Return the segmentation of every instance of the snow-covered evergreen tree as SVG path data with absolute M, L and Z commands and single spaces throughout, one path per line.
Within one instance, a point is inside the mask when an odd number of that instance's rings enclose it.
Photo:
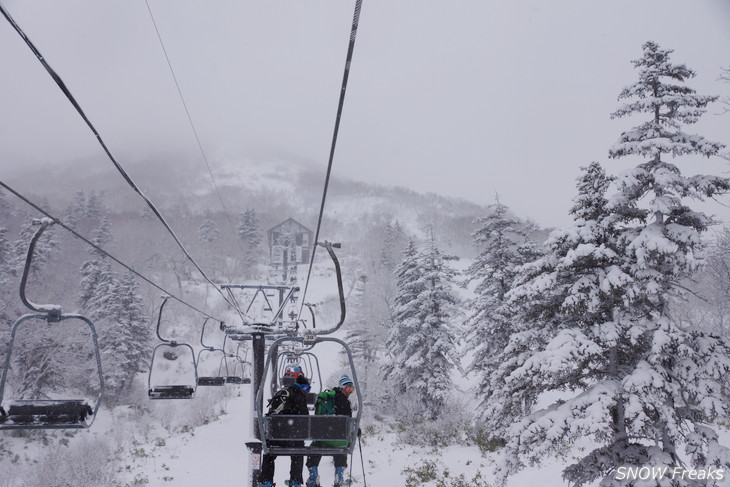
M 518 330 L 512 336 L 494 380 L 492 419 L 519 418 L 521 405 L 559 392 L 561 399 L 534 412 L 509 427 L 503 472 L 506 476 L 530 462 L 540 462 L 546 455 L 566 452 L 576 438 L 590 437 L 599 445 L 564 470 L 564 479 L 578 486 L 600 479 L 600 486 L 631 486 L 637 483 L 615 478 L 618 466 L 683 467 L 730 466 L 730 451 L 718 444 L 717 435 L 707 420 L 726 416 L 726 403 L 721 390 L 730 370 L 729 351 L 722 340 L 701 330 L 679 326 L 671 311 L 682 294 L 682 281 L 698 268 L 701 249 L 700 233 L 706 229 L 710 219 L 685 205 L 687 201 L 725 192 L 729 187 L 727 179 L 713 176 L 683 176 L 677 165 L 665 161 L 666 155 L 716 155 L 723 145 L 681 132 L 680 125 L 695 123 L 713 97 L 699 96 L 680 83 L 695 74 L 684 66 L 669 64 L 669 52 L 648 41 L 644 46 L 644 57 L 633 63 L 639 70 L 639 81 L 623 90 L 619 98 L 633 100 L 620 108 L 613 116 L 648 113 L 649 120 L 627 132 L 610 151 L 611 157 L 637 155 L 646 160 L 619 177 L 616 195 L 605 197 L 609 180 L 595 164 L 587 168 L 579 182 L 579 195 L 573 208 L 574 226 L 550 235 L 548 256 L 525 266 L 508 298 L 515 307 Z M 689 485 L 687 480 L 665 479 L 661 485 Z M 690 457 L 686 465 L 681 448 Z
M 98 225 L 103 215 L 105 214 L 103 200 L 103 193 L 98 194 L 93 190 L 87 199 L 85 216 L 89 221 L 92 228 Z
M 247 208 L 241 215 L 238 231 L 239 238 L 243 241 L 245 253 L 243 260 L 246 271 L 250 273 L 258 262 L 260 256 L 261 244 L 263 240 L 262 232 L 256 211 L 252 208 Z
M 10 245 L 7 239 L 7 228 L 0 226 L 0 286 L 4 286 L 9 282 L 11 275 L 16 271 L 13 267 L 11 250 Z
M 449 258 L 441 253 L 432 237 L 424 252 L 419 252 L 412 240 L 407 247 L 404 259 L 396 269 L 397 285 L 392 328 L 387 343 L 388 356 L 381 365 L 385 379 L 389 380 L 397 394 L 419 401 L 423 409 L 423 416 L 432 419 L 440 414 L 453 390 L 452 377 L 455 369 L 460 366 L 456 350 L 458 332 L 455 324 L 457 299 L 452 289 L 455 272 L 448 265 Z
M 525 258 L 533 257 L 531 252 L 521 253 L 522 244 L 527 241 L 524 223 L 510 214 L 509 208 L 497 199 L 496 203 L 490 206 L 490 214 L 475 221 L 480 226 L 473 235 L 475 244 L 480 250 L 479 254 L 466 270 L 467 282 L 476 281 L 475 298 L 467 305 L 468 313 L 465 323 L 467 350 L 474 350 L 474 355 L 468 370 L 478 377 L 476 387 L 477 393 L 484 402 L 488 400 L 489 383 L 497 364 L 495 358 L 505 347 L 512 331 L 512 325 L 505 301 L 505 295 L 511 288 L 516 275 L 518 266 L 525 262 Z
M 150 334 L 143 312 L 141 299 L 137 291 L 137 285 L 131 273 L 119 278 L 113 270 L 110 260 L 94 249 L 89 250 L 90 259 L 82 264 L 79 302 L 85 315 L 95 323 L 99 333 L 103 367 L 107 390 L 113 396 L 119 396 L 128 388 L 134 375 L 145 367 L 145 363 Z M 110 243 L 113 238 L 107 216 L 102 214 L 99 219 L 99 227 L 92 232 L 94 243 L 100 246 Z
M 103 248 L 108 244 L 114 240 L 114 238 L 111 227 L 111 222 L 109 218 L 106 214 L 102 214 L 99 218 L 99 226 L 92 232 L 91 237 L 92 242 L 99 246 Z
M 214 220 L 211 211 L 207 209 L 204 220 L 199 229 L 198 234 L 200 240 L 207 243 L 211 243 L 216 241 L 219 239 L 220 233 Z
M 380 265 L 384 267 L 388 272 L 393 272 L 407 243 L 407 237 L 398 220 L 393 223 L 386 221 L 385 231 L 380 256 Z
M 76 228 L 81 221 L 86 217 L 86 199 L 83 190 L 77 190 L 75 193 L 71 203 L 65 212 L 63 220 L 66 224 L 72 228 Z
M 4 190 L 0 189 L 0 215 L 10 216 L 14 216 L 14 208 L 7 200 Z
M 108 305 L 109 315 L 100 317 L 101 321 L 105 323 L 104 338 L 102 345 L 102 359 L 107 366 L 104 370 L 105 374 L 105 383 L 111 395 L 119 396 L 128 390 L 136 374 L 146 370 L 151 336 L 151 328 L 144 314 L 142 299 L 138 292 L 138 287 L 133 273 L 129 272 L 120 278 L 112 281 L 113 288 Z
M 697 297 L 690 296 L 691 304 L 685 311 L 686 321 L 696 324 L 704 329 L 730 339 L 730 227 L 724 226 L 714 237 L 708 246 L 703 272 L 698 276 Z

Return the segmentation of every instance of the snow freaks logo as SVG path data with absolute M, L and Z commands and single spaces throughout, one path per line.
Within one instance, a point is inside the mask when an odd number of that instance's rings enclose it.
M 667 478 L 673 480 L 723 480 L 725 477 L 725 470 L 712 467 L 708 467 L 704 469 L 694 470 L 681 467 L 652 467 L 644 466 L 642 467 L 632 466 L 630 467 L 619 467 L 616 472 L 615 480 L 624 480 L 628 481 L 643 480 L 659 480 Z

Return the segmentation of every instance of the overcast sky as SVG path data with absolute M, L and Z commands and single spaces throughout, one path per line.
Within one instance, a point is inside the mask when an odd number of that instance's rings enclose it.
M 566 225 L 578 168 L 596 159 L 614 173 L 637 161 L 609 161 L 608 148 L 637 120 L 609 119 L 621 88 L 637 79 L 630 61 L 641 56 L 641 44 L 650 39 L 674 51 L 673 62 L 685 63 L 699 74 L 688 84 L 702 94 L 730 95 L 730 85 L 718 82 L 721 67 L 730 65 L 730 0 L 615 0 L 599 2 L 582 0 L 364 0 L 333 174 L 366 181 L 456 196 L 491 205 L 496 194 L 519 215 L 547 226 Z M 354 4 L 350 1 L 148 0 L 212 169 L 224 158 L 287 160 L 326 168 Z M 0 0 L 66 83 L 121 163 L 170 151 L 196 158 L 199 153 L 144 0 Z M 96 158 L 109 165 L 87 127 L 16 33 L 4 21 L 0 22 L 0 178 L 27 190 L 34 183 L 16 178 L 12 165 L 41 170 L 46 163 L 63 164 L 76 158 Z M 720 116 L 718 104 L 691 131 L 730 144 L 730 115 Z M 713 160 L 702 172 L 723 172 L 728 168 Z M 321 187 L 300 189 L 320 193 Z

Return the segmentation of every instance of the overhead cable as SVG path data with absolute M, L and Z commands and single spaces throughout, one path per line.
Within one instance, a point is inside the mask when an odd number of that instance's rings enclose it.
M 240 311 L 225 295 L 222 291 L 202 269 L 189 253 L 175 233 L 155 206 L 139 188 L 112 154 L 94 126 L 90 121 L 59 75 L 55 72 L 32 42 L 25 34 L 16 22 L 11 17 L 1 3 L 0 5 L 0 11 L 21 37 L 72 104 L 95 136 L 106 154 L 118 171 L 132 188 L 146 203 L 176 242 L 183 252 L 208 283 L 210 283 L 229 305 L 235 309 L 243 319 Z
M 54 223 L 68 231 L 74 236 L 134 274 L 144 281 L 151 285 L 182 304 L 199 313 L 206 317 L 222 322 L 223 320 L 218 319 L 190 304 L 154 282 L 134 269 L 93 242 L 81 235 L 72 228 L 57 218 L 5 183 L 0 180 L 0 185 L 30 206 L 54 221 Z
M 146 5 L 153 25 L 169 68 L 172 77 L 188 119 L 190 125 L 195 137 L 197 144 L 210 176 L 213 185 L 232 231 L 234 238 L 238 245 L 243 255 L 245 252 L 237 235 L 236 229 L 229 212 L 225 204 L 212 171 L 207 157 L 201 142 L 196 128 L 179 84 L 172 65 L 153 14 L 149 2 L 145 0 Z
M 311 276 L 315 256 L 316 252 L 318 239 L 321 227 L 329 182 L 332 168 L 339 129 L 342 114 L 349 75 L 361 10 L 362 0 L 356 0 L 350 37 L 342 81 L 338 106 L 332 139 L 328 163 L 319 214 L 311 257 L 304 288 L 301 298 L 301 303 L 305 302 L 306 295 Z M 299 310 L 298 319 L 301 315 L 303 304 Z

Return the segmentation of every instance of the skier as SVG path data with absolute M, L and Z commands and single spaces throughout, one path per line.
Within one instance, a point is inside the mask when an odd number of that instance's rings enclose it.
M 286 415 L 308 415 L 306 396 L 310 389 L 310 381 L 303 375 L 299 375 L 296 379 L 295 383 L 280 390 L 274 395 L 269 403 L 269 410 L 267 415 L 279 414 Z M 264 454 L 262 461 L 262 465 L 258 480 L 257 487 L 273 487 L 276 455 Z M 289 487 L 303 487 L 303 467 L 304 459 L 303 455 L 291 455 Z M 285 447 L 304 448 L 304 441 L 280 441 L 271 441 L 272 445 Z
M 352 379 L 347 375 L 343 375 L 338 382 L 339 387 L 334 387 L 334 414 L 352 417 L 352 410 L 349 397 L 355 388 Z M 306 463 L 309 473 L 309 477 L 306 483 L 306 487 L 320 487 L 318 468 L 321 459 L 321 455 L 309 455 Z M 334 487 L 344 487 L 344 473 L 347 466 L 347 454 L 333 455 L 335 470 L 335 480 Z
M 284 376 L 287 377 L 294 377 L 294 378 L 298 377 L 303 374 L 303 372 L 301 366 L 295 365 L 297 366 L 288 366 L 286 369 Z

